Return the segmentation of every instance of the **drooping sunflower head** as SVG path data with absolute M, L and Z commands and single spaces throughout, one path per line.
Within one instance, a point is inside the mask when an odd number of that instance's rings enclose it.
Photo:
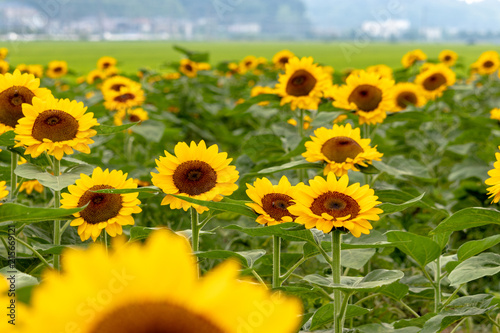
M 437 64 L 429 64 L 424 71 L 417 75 L 415 79 L 415 84 L 419 85 L 424 93 L 424 97 L 430 100 L 433 100 L 441 96 L 446 89 L 450 86 L 454 84 L 456 80 L 456 76 L 454 72 L 447 66 L 441 63 Z
M 393 72 L 392 68 L 384 64 L 378 64 L 380 65 L 375 65 L 367 67 L 366 70 L 367 73 L 374 73 L 379 74 L 381 78 L 384 78 L 392 80 L 393 78 Z
M 339 176 L 346 175 L 348 170 L 359 171 L 356 165 L 366 166 L 374 160 L 379 161 L 383 154 L 378 152 L 376 148 L 370 146 L 370 139 L 362 139 L 360 135 L 360 128 L 352 128 L 350 124 L 345 125 L 340 125 L 334 124 L 332 129 L 328 129 L 324 127 L 319 128 L 314 131 L 314 136 L 311 136 L 311 141 L 305 142 L 306 150 L 302 155 L 307 161 L 312 162 L 322 161 L 326 163 L 324 171 L 324 176 L 332 172 Z
M 132 178 L 127 179 L 127 175 L 120 171 L 112 170 L 111 172 L 107 169 L 103 171 L 100 167 L 94 169 L 91 177 L 81 173 L 81 178 L 76 181 L 76 184 L 68 187 L 69 193 L 62 193 L 61 207 L 68 209 L 86 206 L 88 207 L 73 215 L 77 218 L 71 221 L 71 226 L 78 226 L 78 232 L 83 242 L 91 237 L 95 241 L 103 229 L 112 237 L 122 234 L 122 225 L 134 225 L 133 213 L 139 213 L 143 210 L 138 206 L 140 203 L 137 192 L 124 194 L 110 193 L 104 193 L 92 192 L 96 190 L 117 189 L 137 188 L 137 185 Z
M 490 110 L 490 119 L 494 119 L 500 121 L 500 108 L 492 108 L 494 109 Z
M 476 62 L 471 65 L 472 67 L 476 69 L 477 73 L 484 75 L 488 75 L 494 73 L 500 66 L 500 57 L 497 51 L 484 51 L 480 56 Z
M 104 56 L 100 58 L 99 58 L 97 62 L 97 69 L 103 70 L 107 70 L 108 68 L 115 67 L 117 62 L 117 60 L 113 57 L 108 56 Z
M 413 105 L 417 107 L 421 107 L 426 104 L 426 99 L 422 90 L 421 86 L 408 82 L 400 82 L 393 87 L 390 92 L 394 107 L 393 111 L 400 111 L 405 110 L 408 106 Z
M 291 109 L 294 110 L 298 107 L 304 109 L 317 109 L 319 103 L 324 91 L 331 85 L 331 81 L 328 79 L 328 75 L 318 65 L 313 63 L 313 57 L 304 57 L 301 59 L 294 57 L 289 60 L 285 67 L 285 74 L 280 74 L 276 88 L 277 93 L 282 97 L 281 105 L 291 103 Z
M 17 70 L 12 74 L 8 73 L 4 75 L 0 75 L 0 123 L 12 130 L 17 124 L 19 119 L 23 117 L 22 104 L 31 104 L 34 97 L 45 99 L 53 96 L 47 88 L 39 88 L 40 84 L 40 80 L 35 78 L 32 74 L 22 74 Z
M 247 203 L 246 205 L 253 209 L 259 215 L 256 220 L 259 224 L 268 225 L 274 225 L 287 222 L 291 222 L 296 218 L 288 211 L 288 207 L 294 204 L 292 200 L 292 193 L 294 188 L 290 183 L 286 176 L 283 176 L 277 185 L 273 185 L 267 178 L 257 179 L 253 185 L 246 184 L 247 188 L 246 193 L 252 199 L 253 203 Z
M 7 61 L 3 60 L 0 59 L 0 74 L 6 74 L 9 70 L 10 65 L 9 64 Z
M 45 100 L 34 97 L 31 104 L 23 104 L 22 110 L 25 117 L 20 119 L 18 124 L 15 129 L 16 135 L 15 140 L 18 142 L 15 147 L 26 146 L 26 153 L 33 157 L 37 157 L 45 151 L 49 154 L 54 156 L 60 161 L 64 154 L 72 154 L 74 149 L 84 153 L 90 153 L 90 149 L 88 145 L 94 142 L 91 137 L 97 134 L 91 127 L 98 125 L 97 120 L 93 117 L 93 113 L 86 113 L 87 109 L 82 102 L 72 101 L 68 99 L 56 99 L 52 97 Z
M 379 220 L 379 216 L 383 211 L 375 206 L 379 204 L 378 197 L 374 195 L 374 191 L 367 185 L 361 186 L 357 183 L 348 186 L 349 179 L 347 175 L 342 176 L 338 181 L 333 171 L 327 175 L 327 179 L 318 176 L 309 181 L 309 186 L 302 183 L 296 186 L 293 197 L 296 204 L 289 207 L 289 211 L 297 217 L 295 221 L 297 223 L 304 224 L 307 229 L 315 227 L 325 233 L 329 232 L 333 229 L 345 229 L 350 231 L 356 238 L 363 234 L 368 234 L 372 227 L 368 220 L 376 221 Z
M 187 76 L 192 78 L 197 76 L 198 68 L 198 64 L 195 62 L 187 58 L 185 58 L 180 61 L 180 65 L 179 70 L 181 72 Z
M 275 67 L 279 69 L 284 69 L 286 65 L 289 61 L 291 58 L 295 57 L 294 53 L 288 50 L 283 50 L 278 52 L 273 56 L 272 61 Z
M 454 66 L 458 58 L 458 54 L 455 52 L 451 50 L 444 50 L 440 52 L 438 57 L 439 61 L 449 67 Z
M 140 83 L 134 81 L 126 77 L 117 75 L 117 76 L 110 77 L 105 80 L 102 85 L 101 90 L 103 94 L 104 95 L 108 93 L 116 93 L 120 92 L 120 89 L 124 87 L 127 88 L 136 87 L 140 88 L 141 87 Z
M 140 86 L 141 85 L 133 85 L 126 87 L 128 86 L 121 87 L 119 91 L 109 90 L 104 94 L 104 105 L 107 109 L 112 111 L 116 110 L 125 109 L 141 106 L 145 100 L 144 92 Z
M 151 173 L 153 184 L 163 190 L 168 195 L 162 200 L 162 205 L 169 205 L 173 209 L 187 209 L 193 206 L 200 213 L 208 210 L 208 208 L 187 202 L 170 195 L 175 194 L 181 196 L 185 196 L 207 201 L 221 201 L 223 195 L 231 195 L 238 187 L 235 183 L 239 176 L 235 166 L 229 165 L 232 160 L 227 158 L 227 153 L 219 153 L 217 145 L 213 145 L 207 148 L 205 143 L 202 139 L 198 145 L 194 142 L 191 142 L 190 146 L 183 142 L 178 143 L 174 148 L 175 156 L 165 151 L 165 157 L 162 156 L 156 161 L 158 173 Z
M 149 119 L 148 112 L 141 108 L 136 108 L 134 109 L 127 109 L 129 110 L 122 109 L 116 112 L 113 117 L 115 126 L 122 126 L 125 119 L 129 123 L 139 122 L 139 124 L 143 121 L 147 120 Z
M 102 333 L 106 332 L 133 333 L 142 332 L 223 333 L 245 332 L 264 333 L 285 333 L 296 332 L 300 326 L 302 307 L 299 300 L 277 293 L 271 293 L 266 287 L 244 279 L 239 279 L 239 265 L 234 261 L 225 262 L 207 273 L 201 279 L 197 277 L 196 260 L 186 239 L 165 229 L 153 232 L 144 244 L 133 242 L 114 245 L 108 254 L 101 244 L 93 244 L 87 250 L 68 250 L 62 257 L 63 272 L 46 271 L 41 284 L 34 289 L 30 311 L 24 317 L 29 318 L 25 331 L 38 333 L 69 332 L 67 328 L 78 328 L 81 333 Z M 59 304 L 58 311 L 50 311 L 48 304 Z
M 393 109 L 393 104 L 389 93 L 395 82 L 389 79 L 380 77 L 378 73 L 368 73 L 364 70 L 350 75 L 346 80 L 346 84 L 330 92 L 335 100 L 332 104 L 337 107 L 349 110 L 356 110 L 356 113 L 359 117 L 359 124 L 369 123 L 370 124 L 382 123 L 386 116 L 386 112 Z
M 86 82 L 89 84 L 99 83 L 103 81 L 106 77 L 106 74 L 102 71 L 98 69 L 96 69 L 89 72 L 86 77 Z
M 420 49 L 416 49 L 408 52 L 403 56 L 401 61 L 405 69 L 410 67 L 418 61 L 423 61 L 427 59 L 427 55 L 421 50 Z
M 6 191 L 6 181 L 0 181 L 0 206 L 2 204 L 1 200 L 2 200 L 7 197 L 9 193 L 7 189 Z
M 46 74 L 49 78 L 59 78 L 67 74 L 68 70 L 67 62 L 65 61 L 53 61 L 49 62 L 48 67 Z

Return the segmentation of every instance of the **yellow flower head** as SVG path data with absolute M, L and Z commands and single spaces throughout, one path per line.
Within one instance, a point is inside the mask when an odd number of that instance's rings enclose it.
M 189 59 L 185 58 L 181 60 L 179 70 L 181 72 L 187 76 L 191 78 L 193 78 L 197 76 L 198 68 L 198 63 L 194 62 Z
M 163 74 L 163 78 L 167 80 L 175 80 L 180 78 L 180 73 L 176 72 L 174 73 L 169 73 Z
M 422 90 L 421 86 L 408 82 L 399 82 L 390 90 L 390 94 L 393 101 L 394 109 L 391 111 L 396 111 L 394 112 L 405 110 L 409 105 L 413 105 L 419 107 L 423 107 L 426 103 L 426 99 Z
M 491 186 L 487 188 L 488 192 L 489 198 L 493 198 L 491 203 L 496 203 L 500 201 L 500 153 L 495 153 L 496 161 L 494 164 L 494 168 L 489 171 L 488 172 L 488 176 L 489 174 L 490 178 L 486 179 L 485 183 L 486 185 L 490 185 Z M 500 149 L 500 145 L 498 148 Z
M 239 73 L 244 74 L 251 70 L 255 69 L 261 62 L 260 62 L 259 58 L 256 57 L 252 55 L 249 55 L 244 58 L 239 64 Z
M 1 127 L 4 127 L 4 130 L 12 130 L 17 124 L 19 119 L 23 117 L 22 104 L 31 104 L 34 97 L 45 99 L 53 96 L 47 88 L 39 88 L 40 84 L 40 80 L 35 78 L 33 74 L 21 74 L 20 70 L 15 70 L 13 74 L 8 73 L 4 75 L 0 75 L 0 131 L 2 131 Z
M 487 51 L 482 53 L 476 62 L 470 66 L 475 69 L 479 74 L 484 75 L 488 75 L 494 73 L 500 66 L 500 58 L 499 54 L 495 51 Z
M 493 108 L 490 112 L 490 119 L 494 119 L 500 121 L 500 108 Z
M 0 181 L 0 200 L 1 200 L 7 197 L 9 193 L 7 189 L 6 191 L 6 181 Z M 2 204 L 0 201 L 0 205 Z
M 331 85 L 328 75 L 323 69 L 313 62 L 313 57 L 305 57 L 299 60 L 296 56 L 288 61 L 285 67 L 285 74 L 279 74 L 279 82 L 276 86 L 276 92 L 282 97 L 281 101 L 281 105 L 289 103 L 292 110 L 299 108 L 316 110 L 324 91 Z
M 229 165 L 232 160 L 227 158 L 227 153 L 219 153 L 217 145 L 213 145 L 207 148 L 205 143 L 202 139 L 198 145 L 194 142 L 191 142 L 190 146 L 183 142 L 178 143 L 174 148 L 175 156 L 165 151 L 165 157 L 162 156 L 156 161 L 158 173 L 151 173 L 153 184 L 163 190 L 168 195 L 162 200 L 162 205 L 169 205 L 173 209 L 184 209 L 186 212 L 188 208 L 192 207 L 196 209 L 199 214 L 209 209 L 207 207 L 196 205 L 175 197 L 169 194 L 189 197 L 201 200 L 210 201 L 221 201 L 224 195 L 231 195 L 238 187 L 235 183 L 240 175 L 234 166 Z
M 295 57 L 294 53 L 288 50 L 283 50 L 278 52 L 273 56 L 272 61 L 275 67 L 279 69 L 284 69 L 286 65 L 289 61 L 291 58 Z
M 425 68 L 421 73 L 417 75 L 415 79 L 415 83 L 421 87 L 425 97 L 430 100 L 433 100 L 441 96 L 446 89 L 454 84 L 456 80 L 456 76 L 454 72 L 447 66 L 441 63 L 437 64 L 428 64 Z
M 449 67 L 454 66 L 458 58 L 458 54 L 455 52 L 451 50 L 444 50 L 440 52 L 438 57 L 439 61 Z
M 276 92 L 276 90 L 274 88 L 262 86 L 254 86 L 251 90 L 251 97 L 257 96 L 263 94 L 275 94 Z M 261 101 L 263 102 L 259 102 L 258 105 L 265 106 L 269 104 L 269 101 Z
M 115 67 L 117 61 L 115 58 L 107 56 L 104 56 L 97 60 L 97 69 L 102 70 L 106 70 L 110 68 Z
M 356 113 L 359 117 L 359 124 L 371 124 L 382 123 L 386 116 L 386 111 L 391 111 L 394 107 L 392 99 L 390 97 L 390 89 L 394 86 L 394 81 L 389 79 L 380 77 L 380 75 L 375 73 L 368 73 L 364 71 L 360 71 L 357 73 L 352 73 L 346 80 L 346 84 L 335 89 L 330 92 L 335 100 L 332 104 L 337 107 L 349 110 L 356 110 Z
M 288 211 L 288 207 L 294 204 L 292 200 L 292 193 L 294 190 L 286 176 L 283 176 L 277 185 L 273 185 L 267 178 L 257 178 L 253 185 L 246 184 L 247 188 L 246 193 L 252 199 L 253 203 L 247 203 L 246 205 L 253 209 L 259 215 L 256 220 L 259 224 L 268 225 L 274 225 L 287 222 L 292 222 L 295 217 Z
M 65 61 L 53 61 L 49 62 L 48 67 L 46 74 L 49 78 L 59 78 L 67 74 L 68 70 L 67 62 Z
M 126 77 L 120 76 L 115 76 L 107 78 L 102 85 L 101 90 L 103 94 L 104 95 L 108 93 L 119 93 L 121 88 L 136 88 L 140 89 L 141 86 L 140 83 L 134 81 Z
M 427 59 L 427 55 L 421 50 L 420 49 L 416 49 L 408 52 L 403 56 L 401 61 L 405 69 L 410 67 L 418 61 L 423 61 Z
M 379 214 L 384 212 L 375 206 L 379 204 L 378 197 L 374 195 L 374 191 L 367 185 L 361 186 L 357 183 L 348 186 L 349 179 L 347 175 L 342 176 L 338 181 L 333 171 L 327 175 L 327 179 L 317 176 L 313 179 L 309 181 L 309 186 L 302 183 L 298 184 L 293 194 L 293 197 L 296 204 L 289 207 L 289 210 L 292 214 L 297 216 L 295 222 L 304 225 L 308 229 L 315 227 L 325 233 L 330 232 L 333 228 L 345 229 L 349 230 L 356 238 L 363 234 L 368 234 L 372 227 L 368 220 L 376 221 L 379 220 Z
M 10 65 L 9 64 L 7 61 L 0 59 L 0 74 L 6 74 L 9 70 Z
M 265 286 L 238 278 L 239 265 L 231 260 L 219 265 L 201 278 L 197 276 L 196 259 L 186 239 L 166 230 L 160 230 L 153 233 L 144 245 L 139 242 L 115 245 L 108 255 L 101 244 L 92 244 L 88 250 L 68 250 L 62 257 L 63 272 L 46 271 L 41 284 L 33 291 L 31 312 L 26 314 L 27 322 L 26 332 L 48 333 L 69 331 L 77 328 L 82 333 L 113 332 L 127 333 L 138 332 L 184 332 L 217 333 L 247 332 L 260 333 L 288 333 L 297 331 L 301 322 L 302 306 L 299 300 L 276 293 L 271 293 Z M 57 303 L 58 311 L 49 309 Z
M 71 185 L 68 187 L 69 193 L 62 193 L 61 207 L 69 209 L 80 207 L 87 205 L 87 207 L 78 213 L 72 214 L 77 218 L 71 221 L 71 226 L 78 226 L 78 232 L 83 242 L 91 237 L 95 241 L 103 229 L 112 237 L 122 234 L 122 226 L 127 225 L 134 225 L 133 213 L 139 213 L 143 210 L 138 206 L 141 202 L 137 198 L 139 193 L 116 194 L 118 193 L 102 193 L 92 192 L 95 190 L 137 188 L 137 185 L 132 178 L 127 179 L 127 175 L 120 171 L 112 170 L 111 172 L 107 169 L 103 171 L 99 167 L 94 169 L 91 177 L 81 173 L 81 178 L 76 181 L 76 185 Z
M 367 73 L 374 73 L 379 74 L 381 78 L 384 78 L 392 80 L 393 78 L 393 72 L 392 68 L 384 64 L 378 64 L 380 65 L 375 65 L 367 67 L 366 70 Z
M 19 189 L 19 192 L 23 192 L 24 190 L 29 196 L 33 191 L 33 190 L 39 193 L 42 193 L 44 188 L 42 184 L 37 180 L 36 179 L 34 180 L 30 180 L 24 181 L 21 185 Z
M 94 83 L 103 81 L 106 77 L 106 74 L 102 71 L 98 69 L 97 69 L 89 72 L 86 77 L 86 82 L 89 84 L 94 84 Z
M 126 117 L 129 123 L 138 122 L 142 123 L 141 122 L 149 119 L 148 112 L 141 108 L 137 108 L 133 109 L 127 109 L 129 110 L 122 109 L 118 111 L 114 114 L 114 125 L 119 126 L 123 125 L 123 121 Z
M 323 161 L 327 164 L 324 170 L 324 176 L 331 172 L 335 173 L 339 177 L 348 173 L 348 170 L 359 171 L 356 165 L 366 166 L 374 160 L 379 161 L 383 154 L 378 152 L 376 148 L 370 146 L 371 139 L 362 139 L 360 135 L 360 128 L 352 129 L 350 124 L 344 125 L 346 126 L 334 124 L 332 129 L 328 129 L 324 127 L 319 128 L 314 131 L 315 136 L 311 136 L 312 141 L 305 142 L 306 150 L 302 155 L 307 161 L 312 162 Z
M 84 153 L 90 153 L 90 148 L 87 146 L 95 142 L 90 138 L 98 133 L 90 127 L 99 125 L 93 115 L 93 113 L 85 113 L 87 109 L 82 102 L 72 101 L 68 99 L 56 99 L 52 97 L 45 100 L 34 97 L 32 101 L 33 105 L 27 104 L 23 104 L 22 110 L 25 117 L 20 119 L 18 124 L 15 129 L 16 135 L 15 140 L 18 141 L 16 147 L 23 146 L 27 147 L 25 153 L 33 157 L 37 157 L 45 151 L 61 160 L 64 154 L 72 154 L 74 149 Z
M 0 48 L 0 59 L 5 59 L 7 57 L 8 53 L 8 49 L 4 47 Z
M 109 90 L 104 93 L 104 106 L 109 110 L 115 110 L 126 109 L 141 106 L 145 100 L 144 92 L 139 85 L 132 85 L 130 86 L 125 86 L 120 88 L 118 92 L 113 90 Z

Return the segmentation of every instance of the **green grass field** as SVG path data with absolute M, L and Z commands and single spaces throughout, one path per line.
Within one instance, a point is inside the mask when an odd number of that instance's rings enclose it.
M 379 43 L 366 43 L 361 45 L 353 42 L 159 42 L 30 42 L 14 44 L 2 43 L 0 45 L 10 49 L 9 60 L 14 66 L 21 63 L 30 64 L 46 64 L 52 60 L 66 60 L 70 68 L 79 74 L 83 74 L 95 68 L 97 59 L 105 55 L 116 57 L 119 62 L 119 68 L 128 73 L 135 72 L 138 68 L 147 67 L 159 70 L 161 63 L 177 61 L 183 56 L 173 49 L 173 45 L 178 45 L 191 50 L 210 52 L 210 63 L 214 64 L 221 61 L 230 60 L 238 61 L 247 55 L 263 56 L 269 59 L 277 52 L 283 49 L 288 49 L 299 56 L 313 56 L 316 62 L 332 66 L 337 70 L 349 67 L 358 68 L 383 63 L 395 68 L 401 67 L 400 59 L 407 51 L 418 48 L 422 49 L 431 59 L 436 59 L 440 51 L 444 49 L 452 49 L 460 55 L 462 63 L 468 66 L 484 51 L 497 48 L 499 46 L 486 44 L 476 45 L 454 44 L 421 44 L 407 43 L 401 44 Z

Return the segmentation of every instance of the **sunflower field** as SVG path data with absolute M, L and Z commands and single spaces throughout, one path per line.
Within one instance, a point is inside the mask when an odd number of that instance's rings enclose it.
M 0 301 L 2 309 L 0 332 L 53 333 L 158 332 L 249 333 L 344 332 L 377 333 L 500 332 L 500 210 L 500 54 L 486 50 L 470 65 L 451 49 L 428 55 L 416 48 L 403 55 L 398 69 L 380 63 L 361 69 L 334 68 L 315 62 L 313 58 L 283 50 L 270 59 L 250 55 L 240 60 L 210 64 L 207 53 L 176 47 L 180 59 L 161 70 L 141 69 L 131 76 L 120 71 L 120 59 L 97 55 L 95 70 L 82 74 L 61 58 L 46 64 L 11 65 L 7 48 L 0 48 Z

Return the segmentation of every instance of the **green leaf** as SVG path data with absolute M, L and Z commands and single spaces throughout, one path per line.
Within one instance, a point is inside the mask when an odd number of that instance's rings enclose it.
M 252 106 L 259 103 L 259 102 L 268 101 L 278 101 L 282 99 L 277 95 L 273 94 L 261 94 L 250 98 L 244 102 L 236 106 L 233 111 L 239 113 L 245 112 L 246 111 Z
M 258 249 L 256 250 L 244 251 L 236 252 L 224 250 L 217 250 L 198 252 L 196 254 L 198 257 L 216 259 L 225 259 L 229 258 L 234 257 L 238 258 L 245 267 L 252 268 L 255 262 L 260 258 L 266 254 L 265 250 Z
M 135 193 L 139 192 L 140 193 L 151 193 L 156 194 L 161 193 L 160 189 L 154 186 L 146 186 L 144 187 L 135 188 L 115 189 L 110 189 L 94 190 L 91 192 L 100 193 L 113 193 L 120 194 Z
M 478 208 L 467 208 L 460 210 L 441 222 L 435 229 L 430 232 L 430 234 L 452 231 L 460 231 L 471 228 L 491 224 L 500 224 L 500 212 L 494 209 L 477 207 Z
M 391 270 L 380 269 L 369 272 L 365 277 L 357 277 L 345 276 L 341 277 L 341 284 L 333 284 L 331 280 L 315 274 L 305 276 L 304 280 L 311 283 L 340 290 L 344 292 L 349 293 L 360 291 L 369 292 L 378 289 L 378 288 L 398 281 L 404 277 L 404 273 L 397 270 Z
M 409 287 L 405 284 L 399 283 L 392 283 L 392 284 L 385 286 L 379 290 L 379 292 L 396 300 L 400 300 L 405 296 L 407 295 L 409 291 Z
M 16 145 L 15 144 L 15 139 L 14 141 L 15 136 L 15 132 L 12 130 L 10 130 L 0 135 L 0 146 L 8 147 Z
M 313 331 L 318 329 L 333 322 L 333 307 L 334 307 L 333 303 L 329 303 L 319 308 L 314 314 L 312 318 L 310 329 Z M 354 305 L 347 305 L 347 307 L 344 319 L 348 319 L 364 315 L 370 312 L 371 310 Z
M 396 245 L 397 248 L 414 259 L 422 268 L 430 262 L 438 258 L 440 254 L 441 250 L 440 246 L 435 242 L 427 237 L 418 235 L 412 233 L 401 231 L 390 231 L 386 233 L 387 240 L 397 242 L 395 241 L 403 242 Z
M 133 133 L 140 135 L 150 142 L 160 142 L 164 134 L 165 128 L 164 123 L 158 121 L 152 120 L 146 120 L 136 126 L 132 129 Z
M 385 323 L 378 323 L 374 324 L 369 324 L 356 327 L 356 333 L 416 333 L 420 331 L 420 327 L 406 327 L 398 329 L 395 329 L 392 325 Z
M 459 261 L 463 261 L 490 248 L 500 243 L 500 235 L 495 235 L 480 240 L 470 241 L 463 244 L 458 250 L 457 254 Z
M 481 315 L 489 311 L 492 307 L 489 306 L 494 295 L 479 294 L 478 295 L 461 297 L 452 301 L 446 308 L 445 310 L 428 320 L 424 325 L 420 333 L 435 333 L 440 332 L 447 327 L 448 327 L 453 323 L 465 317 L 479 315 Z
M 100 125 L 94 128 L 97 131 L 97 135 L 108 135 L 117 133 L 122 132 L 135 125 L 139 123 L 137 122 L 133 123 L 131 123 L 118 126 L 112 126 Z
M 259 161 L 268 157 L 276 154 L 283 155 L 285 152 L 282 146 L 282 141 L 278 136 L 271 134 L 265 134 L 263 135 L 259 135 L 253 136 L 244 142 L 241 149 L 243 153 L 248 155 L 253 161 Z
M 323 168 L 323 165 L 318 163 L 312 163 L 304 161 L 294 161 L 292 162 L 286 163 L 282 165 L 263 169 L 256 173 L 257 175 L 271 174 L 288 170 L 305 169 L 312 169 L 316 168 L 319 169 Z
M 15 170 L 15 174 L 22 178 L 31 179 L 35 179 L 39 181 L 43 186 L 53 189 L 55 191 L 59 191 L 67 187 L 67 186 L 75 184 L 75 181 L 80 178 L 82 173 L 87 174 L 87 175 L 92 173 L 94 169 L 92 166 L 85 164 L 81 164 L 71 168 L 71 171 L 67 173 L 63 173 L 59 176 L 55 176 L 45 171 L 38 166 L 31 164 L 28 163 L 17 166 Z
M 72 209 L 57 208 L 48 208 L 30 207 L 18 204 L 10 203 L 0 205 L 0 226 L 9 224 L 13 221 L 30 222 L 37 222 L 58 219 L 72 219 L 71 215 L 80 211 L 86 208 L 86 206 Z
M 63 245 L 43 244 L 32 244 L 32 247 L 38 252 L 42 255 L 54 255 L 52 254 L 60 255 L 64 250 L 72 248 L 77 248 L 74 246 Z
M 243 204 L 239 203 L 216 202 L 212 201 L 205 201 L 196 199 L 189 197 L 178 195 L 172 195 L 172 196 L 185 201 L 207 207 L 210 209 L 236 213 L 242 215 L 255 219 L 259 216 L 255 212 L 247 206 Z
M 471 257 L 462 262 L 452 271 L 448 277 L 450 281 L 450 285 L 456 287 L 461 284 L 469 282 L 485 276 L 491 276 L 500 272 L 500 255 L 495 253 L 482 253 L 476 256 Z
M 342 240 L 342 250 L 349 249 L 374 248 L 395 247 L 399 242 L 388 242 L 386 236 L 380 232 L 376 230 L 372 230 L 369 235 L 363 235 L 363 237 L 355 237 L 350 234 L 344 236 Z
M 301 229 L 303 230 L 294 230 L 289 228 L 297 227 L 297 223 L 292 222 L 269 226 L 265 226 L 253 228 L 246 228 L 236 225 L 230 225 L 223 228 L 228 229 L 238 230 L 243 232 L 251 236 L 271 236 L 275 235 L 287 240 L 294 241 L 304 241 L 317 247 L 317 244 L 311 230 Z
M 422 194 L 412 199 L 400 204 L 385 202 L 377 206 L 379 208 L 383 210 L 384 214 L 388 214 L 392 213 L 399 212 L 406 209 L 407 208 L 414 206 L 421 202 L 421 200 L 425 194 L 426 193 L 422 193 Z
M 361 248 L 357 249 L 351 249 L 341 250 L 341 266 L 346 267 L 359 270 L 372 258 L 376 251 L 374 248 Z
M 192 51 L 177 45 L 172 46 L 175 50 L 180 52 L 188 57 L 191 61 L 200 62 L 208 62 L 209 58 L 209 53 L 207 52 Z
M 332 125 L 334 120 L 340 115 L 345 113 L 346 112 L 338 111 L 324 111 L 318 113 L 311 123 L 311 127 L 315 128 L 316 127 L 321 127 L 330 126 Z

